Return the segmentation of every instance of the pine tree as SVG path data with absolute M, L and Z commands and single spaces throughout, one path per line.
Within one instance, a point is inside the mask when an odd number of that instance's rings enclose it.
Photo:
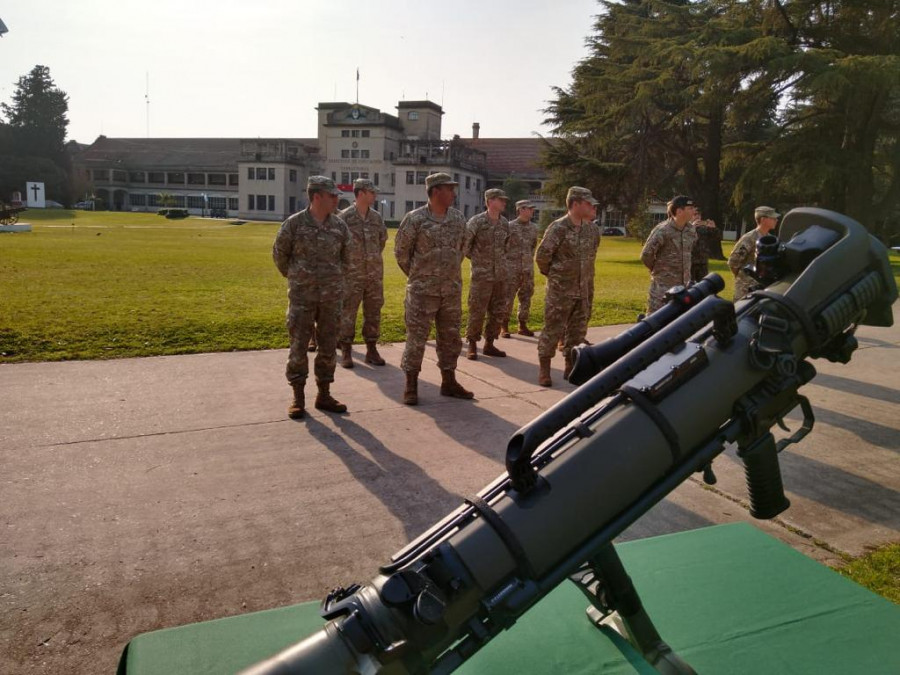
M 37 64 L 27 76 L 20 77 L 12 97 L 12 104 L 2 103 L 0 107 L 7 118 L 7 122 L 13 137 L 13 146 L 17 154 L 45 158 L 59 163 L 65 152 L 66 131 L 68 124 L 68 97 L 65 92 L 57 88 L 50 76 L 49 68 Z

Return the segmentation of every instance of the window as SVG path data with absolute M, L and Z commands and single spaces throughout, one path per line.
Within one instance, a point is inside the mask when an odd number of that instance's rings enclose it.
M 374 173 L 373 180 L 375 186 L 379 186 L 379 173 L 375 172 L 377 173 Z
M 332 182 L 333 181 L 337 182 L 336 172 L 332 172 L 331 175 Z
M 341 158 L 349 158 L 350 156 L 350 150 L 348 149 L 342 149 L 341 152 Z
M 466 175 L 465 180 L 465 187 L 467 190 L 470 189 L 471 185 L 471 177 Z
M 256 210 L 262 211 L 266 211 L 267 200 L 266 195 L 257 195 L 256 200 Z
M 358 149 L 354 149 L 352 150 L 351 151 L 351 158 L 359 158 L 360 156 L 360 152 Z
M 227 201 L 225 197 L 208 197 L 208 204 L 211 209 L 226 209 Z
M 226 183 L 226 174 L 222 173 L 211 173 L 207 175 L 208 185 L 224 186 Z
M 370 137 L 370 130 L 361 130 L 361 136 L 364 137 Z
M 296 197 L 294 196 L 290 196 L 289 199 L 289 211 L 293 214 L 296 210 Z
M 409 111 L 408 114 L 408 120 L 418 120 L 419 116 L 418 111 Z
M 160 204 L 159 194 L 152 194 L 147 196 L 147 205 L 151 207 L 158 207 Z
M 416 200 L 415 205 L 416 208 L 420 208 L 426 205 L 426 202 L 424 201 L 417 201 Z
M 390 217 L 394 219 L 395 213 L 395 203 L 394 201 L 390 201 Z
M 415 172 L 411 171 L 407 171 L 406 174 L 406 184 L 411 185 L 415 184 Z
M 395 187 L 396 183 L 396 174 L 392 173 L 390 174 L 391 180 L 391 187 Z
M 249 194 L 248 197 L 248 210 L 254 210 L 255 208 L 255 197 L 253 194 Z
M 167 183 L 172 184 L 185 184 L 185 174 L 182 172 L 167 172 Z
M 369 179 L 369 177 L 370 177 L 368 172 L 361 172 L 360 175 L 361 178 L 365 179 Z
M 163 172 L 154 172 L 150 171 L 152 172 L 148 172 L 148 183 L 165 184 L 165 176 Z
M 345 185 L 350 183 L 351 182 L 350 177 L 350 173 L 348 172 L 342 172 L 341 175 L 341 184 Z
M 127 182 L 127 172 L 120 170 L 113 170 L 112 175 L 112 180 L 118 182 Z
M 174 203 L 174 206 L 180 208 L 185 208 L 185 196 L 177 195 L 172 198 Z
M 239 183 L 239 179 L 238 174 L 234 173 L 230 173 L 228 176 L 228 182 L 229 186 L 237 186 Z
M 458 184 L 460 180 L 459 175 L 460 177 L 459 173 L 454 173 L 453 176 L 453 181 L 457 183 Z
M 257 167 L 256 170 L 256 179 L 259 180 L 266 180 L 266 168 L 264 167 Z
M 464 207 L 464 214 L 465 218 L 469 218 L 469 206 L 467 203 Z
M 354 129 L 356 130 L 352 130 L 351 136 L 354 137 L 360 137 L 360 130 Z
M 290 170 L 289 171 L 289 181 L 292 182 L 297 182 L 297 171 L 293 169 L 292 169 Z
M 239 199 L 236 197 L 228 197 L 228 209 L 232 211 L 237 211 L 239 208 Z
M 274 212 L 275 210 L 275 196 L 273 195 L 268 195 L 268 210 Z
M 187 173 L 187 181 L 189 185 L 206 185 L 206 178 L 205 174 L 201 173 Z
M 406 201 L 405 204 L 407 213 L 413 210 L 414 206 L 412 205 L 415 204 L 411 201 Z
M 146 195 L 142 194 L 130 194 L 129 196 L 130 204 L 133 206 L 146 206 Z
M 350 130 L 349 130 L 346 129 L 341 131 L 341 136 L 344 137 L 350 137 Z
M 272 181 L 276 180 L 275 173 L 275 169 L 270 167 L 267 171 L 268 171 L 268 180 L 272 180 Z
M 142 171 L 138 172 L 129 172 L 129 182 L 144 183 L 145 181 L 145 172 Z
M 356 180 L 361 177 L 359 172 L 351 172 L 350 179 L 352 180 L 349 182 L 353 182 Z
M 93 172 L 93 178 L 95 181 L 98 180 L 109 181 L 109 170 L 103 169 L 94 169 Z
M 416 184 L 421 185 L 425 185 L 426 183 L 427 172 L 423 171 L 417 171 L 416 174 Z
M 369 159 L 370 157 L 370 152 L 368 149 L 364 149 L 360 151 L 360 157 L 365 159 Z
M 479 178 L 477 179 L 476 180 L 476 190 L 477 192 L 481 192 L 481 179 Z
M 187 196 L 187 208 L 202 209 L 204 205 L 204 199 L 200 196 Z
M 249 180 L 253 180 L 255 179 L 255 175 L 254 168 L 252 167 L 248 167 L 248 178 Z

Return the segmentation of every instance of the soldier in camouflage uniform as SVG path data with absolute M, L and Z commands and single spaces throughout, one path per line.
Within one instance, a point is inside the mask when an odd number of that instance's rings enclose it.
M 691 263 L 691 254 L 697 235 L 690 223 L 695 217 L 696 211 L 693 200 L 680 194 L 666 205 L 669 218 L 653 228 L 641 252 L 641 260 L 650 271 L 651 279 L 647 314 L 654 312 L 665 304 L 665 292 L 674 286 L 681 285 L 687 286 L 690 281 Z
M 343 280 L 349 260 L 349 231 L 346 224 L 334 214 L 340 192 L 331 179 L 323 176 L 310 176 L 307 184 L 308 208 L 291 216 L 283 223 L 276 236 L 273 247 L 273 259 L 279 271 L 288 281 L 288 298 L 287 325 L 290 337 L 290 348 L 286 377 L 294 392 L 293 401 L 287 412 L 294 420 L 303 417 L 305 410 L 304 388 L 308 373 L 307 347 L 311 336 L 316 335 L 320 345 L 313 364 L 318 390 L 315 407 L 330 412 L 346 412 L 346 406 L 333 398 L 330 393 L 330 384 L 334 379 L 336 347 L 343 293 Z
M 709 272 L 708 263 L 710 256 L 714 254 L 722 238 L 722 233 L 716 226 L 714 221 L 709 219 L 705 220 L 698 213 L 698 218 L 692 224 L 698 236 L 691 253 L 691 281 L 697 282 L 704 278 Z
M 460 335 L 462 282 L 461 273 L 466 227 L 463 214 L 453 208 L 457 183 L 447 173 L 436 173 L 426 177 L 428 204 L 406 214 L 400 225 L 395 240 L 395 256 L 399 266 L 408 278 L 405 301 L 406 344 L 400 366 L 407 373 L 403 401 L 406 405 L 418 405 L 417 381 L 431 324 L 435 324 L 438 365 L 442 375 L 441 395 L 467 399 L 473 398 L 474 394 L 466 390 L 456 381 L 455 371 L 462 344 Z
M 754 216 L 757 224 L 756 228 L 744 234 L 736 244 L 728 260 L 728 266 L 736 276 L 735 285 L 734 302 L 738 301 L 757 287 L 758 283 L 743 270 L 743 266 L 754 264 L 756 259 L 756 245 L 759 238 L 768 234 L 775 228 L 780 215 L 772 207 L 760 206 L 755 209 Z
M 513 306 L 517 293 L 519 298 L 518 315 L 518 334 L 525 336 L 534 336 L 534 332 L 529 329 L 527 323 L 529 317 L 531 301 L 534 290 L 534 253 L 537 245 L 538 227 L 532 220 L 534 212 L 534 204 L 527 200 L 516 201 L 517 218 L 509 222 L 510 235 L 508 255 L 509 264 L 508 309 L 507 329 L 500 336 L 510 337 L 513 314 Z
M 362 335 L 367 347 L 365 363 L 382 366 L 386 363 L 377 351 L 377 344 L 380 334 L 381 310 L 384 304 L 383 283 L 383 262 L 382 253 L 387 240 L 387 230 L 380 214 L 371 208 L 376 199 L 377 189 L 370 179 L 357 179 L 354 183 L 355 203 L 338 214 L 347 225 L 351 233 L 350 262 L 345 283 L 340 338 L 340 345 L 342 352 L 341 367 L 353 368 L 352 348 L 359 305 L 363 304 L 363 318 Z
M 550 367 L 560 336 L 564 336 L 565 377 L 567 378 L 572 366 L 572 348 L 580 344 L 586 335 L 589 314 L 588 299 L 593 280 L 595 260 L 600 238 L 599 230 L 590 221 L 594 201 L 590 190 L 582 187 L 570 187 L 566 200 L 568 214 L 549 225 L 536 253 L 535 260 L 541 273 L 548 277 L 544 314 L 544 327 L 538 342 L 539 370 L 538 383 L 542 386 L 552 386 Z
M 509 199 L 502 189 L 493 188 L 485 191 L 484 197 L 487 210 L 474 216 L 467 222 L 463 253 L 471 259 L 471 278 L 468 297 L 469 316 L 466 337 L 468 341 L 467 359 L 477 360 L 477 343 L 481 338 L 484 327 L 485 346 L 482 353 L 489 356 L 505 357 L 506 353 L 495 347 L 493 343 L 500 333 L 501 326 L 505 327 L 508 316 L 508 252 L 510 233 L 508 222 L 502 214 Z

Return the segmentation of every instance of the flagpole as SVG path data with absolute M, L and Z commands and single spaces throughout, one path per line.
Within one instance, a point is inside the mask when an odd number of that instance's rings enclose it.
M 356 103 L 358 106 L 359 100 L 359 80 L 360 78 L 359 67 L 357 67 L 356 78 Z

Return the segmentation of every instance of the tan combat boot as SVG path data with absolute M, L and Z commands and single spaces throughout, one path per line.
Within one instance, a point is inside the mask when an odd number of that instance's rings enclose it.
M 551 357 L 539 357 L 539 368 L 538 385 L 548 387 L 552 386 L 551 373 Z
M 468 348 L 466 356 L 468 360 L 477 360 L 477 342 L 474 340 L 468 340 Z
M 502 329 L 501 334 L 500 332 L 500 337 L 505 338 L 511 338 L 511 333 L 508 322 Z
M 403 403 L 412 406 L 418 405 L 417 385 L 418 375 L 418 371 L 406 371 L 406 384 L 403 396 Z
M 484 349 L 482 350 L 484 355 L 496 357 L 506 357 L 506 352 L 499 349 L 495 347 L 493 343 L 493 339 L 487 339 L 486 337 Z
M 365 358 L 366 363 L 378 366 L 385 366 L 385 360 L 380 355 L 377 350 L 377 346 L 375 342 L 367 342 L 366 344 L 367 350 Z
M 315 408 L 325 411 L 336 413 L 342 413 L 347 411 L 347 406 L 333 398 L 330 394 L 330 383 L 326 382 L 317 382 L 318 392 L 315 402 Z
M 303 417 L 305 413 L 305 407 L 304 384 L 294 384 L 292 387 L 294 393 L 293 400 L 288 409 L 288 415 L 290 419 L 299 419 Z
M 348 342 L 342 342 L 340 345 L 342 355 L 340 361 L 341 367 L 351 369 L 354 367 L 352 356 L 352 344 Z
M 529 329 L 526 323 L 520 321 L 519 324 L 518 334 L 525 336 L 532 337 L 536 334 Z
M 442 382 L 440 390 L 440 395 L 457 398 L 466 399 L 470 399 L 474 398 L 474 393 L 465 389 L 456 381 L 455 374 L 455 370 L 450 369 L 448 370 L 441 370 L 442 378 Z

